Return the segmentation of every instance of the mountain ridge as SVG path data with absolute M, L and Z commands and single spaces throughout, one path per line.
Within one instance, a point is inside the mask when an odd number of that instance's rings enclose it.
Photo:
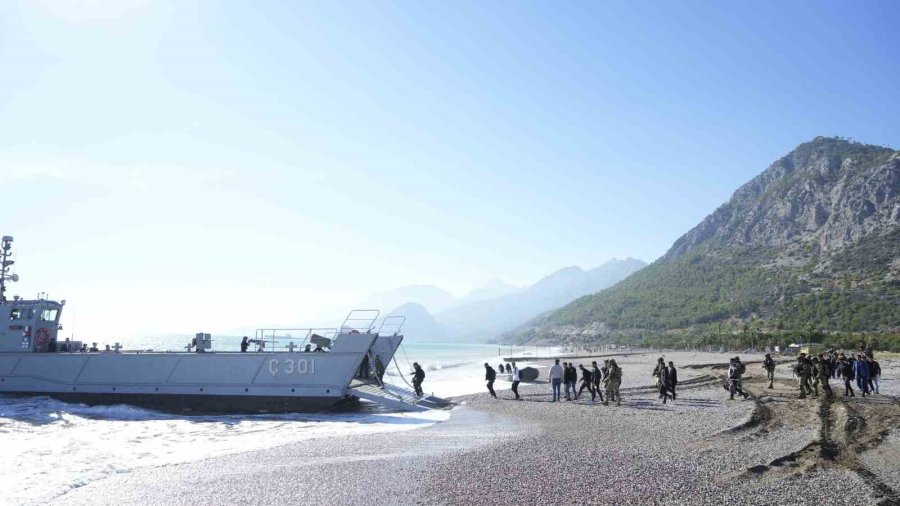
M 601 290 L 618 282 L 644 267 L 647 263 L 630 257 L 622 260 L 613 259 L 595 268 L 586 271 L 576 266 L 565 267 L 557 270 L 518 292 L 494 299 L 461 305 L 441 313 L 436 313 L 435 318 L 449 336 L 465 340 L 491 340 L 536 316 L 563 305 L 583 295 Z
M 645 269 L 612 288 L 575 301 L 504 336 L 504 340 L 518 342 L 542 339 L 596 339 L 613 334 L 645 337 L 678 331 L 696 334 L 709 333 L 709 326 L 730 322 L 754 322 L 759 326 L 798 328 L 807 326 L 836 331 L 855 332 L 866 331 L 887 332 L 900 328 L 900 190 L 900 152 L 890 148 L 862 144 L 839 138 L 820 137 L 802 144 L 735 191 L 732 197 L 673 243 L 667 252 Z

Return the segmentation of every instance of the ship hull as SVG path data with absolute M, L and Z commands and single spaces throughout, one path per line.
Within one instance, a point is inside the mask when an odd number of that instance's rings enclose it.
M 180 413 L 272 413 L 325 411 L 346 403 L 350 395 L 349 384 L 358 373 L 364 357 L 377 338 L 375 334 L 344 335 L 329 353 L 234 353 L 230 352 L 170 353 L 0 353 L 0 394 L 43 396 L 87 404 L 127 404 Z

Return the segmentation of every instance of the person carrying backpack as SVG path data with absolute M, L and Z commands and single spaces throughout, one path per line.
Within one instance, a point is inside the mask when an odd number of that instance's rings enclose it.
M 731 359 L 728 371 L 728 384 L 730 396 L 729 400 L 734 400 L 734 394 L 737 393 L 743 396 L 744 400 L 750 396 L 741 389 L 741 378 L 744 367 L 740 362 L 738 357 L 736 357 Z

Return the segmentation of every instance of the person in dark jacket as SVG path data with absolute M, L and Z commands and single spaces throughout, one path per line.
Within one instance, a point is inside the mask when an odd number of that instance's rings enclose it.
M 240 351 L 243 353 L 247 352 L 249 345 L 248 337 L 244 336 L 240 344 Z
M 864 354 L 859 354 L 854 364 L 854 374 L 856 378 L 858 388 L 862 391 L 862 396 L 864 397 L 869 393 L 868 382 L 870 374 L 868 363 L 866 362 Z
M 604 401 L 603 393 L 601 387 L 601 382 L 603 378 L 603 375 L 596 361 L 592 361 L 592 378 L 594 390 L 599 397 L 601 403 Z
M 879 385 L 879 381 L 881 374 L 881 368 L 879 363 L 873 358 L 870 362 L 870 373 L 871 383 L 875 393 L 880 395 Z
M 574 363 L 563 363 L 564 371 L 564 379 L 566 400 L 571 400 L 576 394 L 577 372 L 574 367 Z
M 593 387 L 592 375 L 591 371 L 586 368 L 580 364 L 579 369 L 581 370 L 582 376 L 581 380 L 582 382 L 581 386 L 575 397 L 576 401 L 583 392 L 587 388 L 592 397 L 592 401 L 596 401 L 596 396 L 595 391 Z
M 416 395 L 421 396 L 424 394 L 422 387 L 422 384 L 425 378 L 425 373 L 421 366 L 416 362 L 414 362 L 413 365 L 414 370 L 412 374 L 413 376 L 412 383 L 414 387 Z
M 671 396 L 669 392 L 669 371 L 663 361 L 658 364 L 657 372 L 659 383 L 659 392 L 664 405 Z
M 515 396 L 515 400 L 522 400 L 518 392 L 518 387 L 520 383 L 520 375 L 518 367 L 513 362 L 511 376 L 512 383 L 511 388 Z
M 577 400 L 578 396 L 577 392 L 578 374 L 578 370 L 572 361 L 569 363 L 570 373 L 570 381 L 572 392 L 573 399 Z
M 485 379 L 487 382 L 487 388 L 489 392 L 493 398 L 498 398 L 494 390 L 493 385 L 496 378 L 496 372 L 488 363 L 484 363 L 486 372 Z
M 669 390 L 671 393 L 673 401 L 676 399 L 676 388 L 678 380 L 677 375 L 677 371 L 674 365 L 673 361 L 669 361 Z

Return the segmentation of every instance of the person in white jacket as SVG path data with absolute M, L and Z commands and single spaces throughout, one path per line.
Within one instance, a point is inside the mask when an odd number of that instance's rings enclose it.
M 554 365 L 550 367 L 549 375 L 552 388 L 553 402 L 557 402 L 561 400 L 561 385 L 563 377 L 563 369 L 558 358 L 556 359 Z

